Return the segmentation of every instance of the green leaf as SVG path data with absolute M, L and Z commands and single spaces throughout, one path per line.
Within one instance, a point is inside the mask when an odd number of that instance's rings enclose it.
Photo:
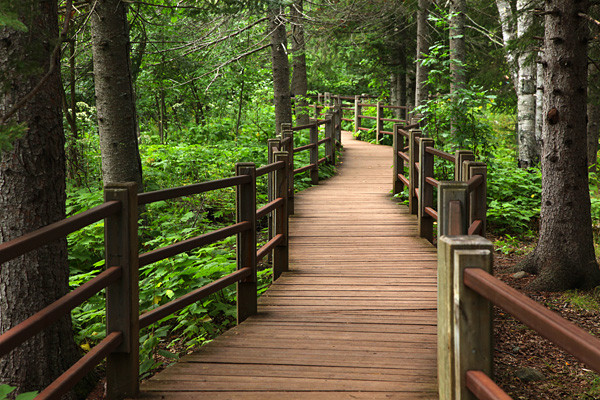
M 30 391 L 32 392 L 27 392 L 17 395 L 15 400 L 33 400 L 39 393 L 36 391 Z
M 28 30 L 27 26 L 21 22 L 16 14 L 0 10 L 0 27 L 7 26 L 5 27 L 11 28 L 18 31 L 27 32 Z
M 179 355 L 175 353 L 173 353 L 163 349 L 158 349 L 157 352 L 159 354 L 166 358 L 170 359 L 177 360 L 179 359 Z
M 2 384 L 1 386 L 0 384 L 0 400 L 3 400 L 7 398 L 7 395 L 14 391 L 16 388 L 17 387 L 13 387 L 6 384 Z

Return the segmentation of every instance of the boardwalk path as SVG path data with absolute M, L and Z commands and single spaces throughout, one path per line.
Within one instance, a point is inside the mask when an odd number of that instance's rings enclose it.
M 142 385 L 144 395 L 157 395 L 165 398 L 248 399 L 437 399 L 436 370 L 436 250 L 423 239 L 416 238 L 416 218 L 390 199 L 391 175 L 391 148 L 355 141 L 347 134 L 344 138 L 345 153 L 339 175 L 297 195 L 295 210 L 290 227 L 290 272 L 281 277 L 259 300 L 259 314 L 221 336 L 195 353 L 188 356 Z

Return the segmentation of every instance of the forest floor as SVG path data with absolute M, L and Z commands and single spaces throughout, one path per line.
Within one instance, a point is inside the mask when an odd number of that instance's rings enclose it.
M 600 399 L 600 377 L 580 362 L 500 309 L 495 308 L 494 330 L 495 334 L 494 374 L 496 382 L 514 399 Z M 600 337 L 600 312 L 596 306 L 588 307 L 589 302 L 597 306 L 600 295 L 598 291 L 583 294 L 574 292 L 565 293 L 531 292 L 524 288 L 535 278 L 531 274 L 516 279 L 510 269 L 524 258 L 529 249 L 533 249 L 534 243 L 523 243 L 521 248 L 517 253 L 503 254 L 496 250 L 494 265 L 494 275 L 512 287 L 519 290 L 592 334 Z

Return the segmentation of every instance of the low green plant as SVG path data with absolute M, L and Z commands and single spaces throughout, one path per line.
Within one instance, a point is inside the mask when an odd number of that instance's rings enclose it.
M 16 390 L 16 387 L 11 386 L 6 384 L 0 384 L 0 400 L 5 400 L 9 399 L 9 395 Z M 31 392 L 27 392 L 18 394 L 13 400 L 32 400 L 39 394 L 36 390 Z
M 600 286 L 591 291 L 573 290 L 566 291 L 561 295 L 561 300 L 569 303 L 581 312 L 590 311 L 600 312 Z

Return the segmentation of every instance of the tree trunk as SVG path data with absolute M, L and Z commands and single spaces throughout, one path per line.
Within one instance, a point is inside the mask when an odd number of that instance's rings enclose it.
M 587 22 L 577 14 L 586 13 L 589 3 L 585 0 L 547 0 L 545 22 L 544 75 L 544 113 L 543 142 L 541 163 L 542 169 L 542 193 L 540 231 L 537 247 L 524 265 L 527 270 L 540 273 L 530 285 L 532 289 L 557 291 L 573 288 L 591 288 L 600 284 L 600 274 L 594 252 L 587 167 L 586 154 L 587 45 L 588 39 Z
M 428 97 L 428 89 L 426 83 L 428 75 L 428 68 L 422 65 L 423 55 L 428 54 L 429 48 L 429 29 L 427 19 L 430 0 L 418 0 L 417 23 L 417 50 L 416 54 L 417 60 L 416 66 L 415 103 L 415 107 L 424 104 Z
M 293 60 L 292 83 L 292 93 L 295 97 L 295 105 L 296 125 L 304 125 L 309 123 L 309 116 L 308 105 L 306 98 L 308 87 L 305 48 L 305 42 L 303 20 L 303 0 L 300 0 L 291 5 L 292 29 L 292 48 Z
M 587 115 L 588 119 L 587 132 L 587 157 L 589 170 L 595 172 L 597 171 L 597 158 L 600 123 L 600 106 L 596 103 L 588 103 Z
M 505 50 L 505 56 L 509 69 L 512 82 L 516 93 L 518 86 L 518 71 L 516 59 L 514 52 L 510 46 L 515 37 L 515 25 L 514 16 L 509 0 L 496 0 L 496 4 L 498 9 L 500 22 L 501 22 L 503 42 Z
M 269 26 L 271 49 L 274 98 L 275 114 L 276 134 L 281 133 L 281 123 L 292 123 L 291 100 L 290 89 L 289 66 L 287 51 L 287 46 L 285 22 L 281 17 L 280 8 L 270 10 L 269 18 Z
M 453 95 L 458 90 L 464 89 L 466 84 L 466 77 L 464 72 L 466 55 L 464 32 L 465 34 L 465 28 L 466 0 L 451 0 L 450 5 L 450 12 L 453 14 L 450 22 L 449 42 L 450 58 L 450 69 L 451 77 L 450 90 Z M 456 130 L 455 116 L 451 121 L 451 131 L 454 135 Z
M 25 124 L 28 130 L 23 137 L 13 142 L 12 149 L 2 152 L 0 159 L 0 242 L 6 242 L 65 217 L 65 142 L 61 111 L 62 91 L 57 58 L 53 71 L 40 89 L 7 123 Z M 0 74 L 5 82 L 10 82 L 10 91 L 0 91 L 0 115 L 4 113 L 32 90 L 50 69 L 50 58 L 58 39 L 58 22 L 57 2 L 53 0 L 19 2 L 18 12 L 28 27 L 27 33 L 5 28 L 0 29 Z M 67 293 L 69 270 L 67 260 L 66 238 L 62 238 L 3 264 L 0 269 L 0 333 L 4 332 Z M 73 339 L 70 313 L 0 359 L 0 382 L 18 387 L 18 392 L 38 390 L 48 385 L 71 365 L 80 355 Z
M 520 52 L 518 59 L 517 115 L 518 162 L 518 165 L 522 168 L 529 168 L 538 162 L 539 154 L 535 137 L 535 110 L 536 104 L 535 99 L 537 71 L 535 59 L 530 45 L 527 45 L 525 49 Z M 517 35 L 518 39 L 522 40 L 531 28 L 533 24 L 533 12 L 530 8 L 531 4 L 531 0 L 517 0 Z
M 541 150 L 542 143 L 543 121 L 544 118 L 543 111 L 544 79 L 543 72 L 543 68 L 542 64 L 538 62 L 536 68 L 536 90 L 535 101 L 536 105 L 535 112 L 535 132 L 536 148 Z M 539 53 L 539 58 L 541 58 L 543 54 Z
M 126 4 L 120 0 L 100 0 L 95 3 L 94 10 L 91 14 L 91 26 L 94 75 L 102 167 L 102 171 L 104 183 L 115 182 L 136 182 L 140 191 L 143 191 L 141 163 L 137 139 L 137 123 L 134 96 L 130 70 L 129 47 L 129 31 L 126 16 Z

